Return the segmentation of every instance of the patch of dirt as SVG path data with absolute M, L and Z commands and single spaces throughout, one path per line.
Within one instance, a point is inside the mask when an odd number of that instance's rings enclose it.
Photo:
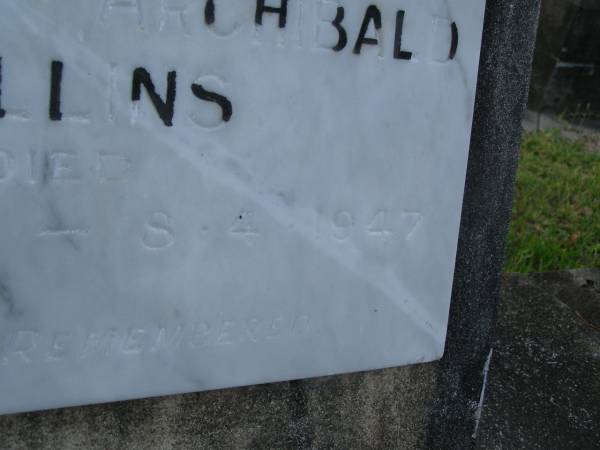
M 589 132 L 587 133 L 582 133 L 582 141 L 586 149 L 587 150 L 593 153 L 600 153 L 600 133 Z

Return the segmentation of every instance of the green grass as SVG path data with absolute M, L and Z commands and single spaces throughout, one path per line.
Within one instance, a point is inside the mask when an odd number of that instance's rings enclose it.
M 600 153 L 593 153 L 585 149 L 583 142 L 573 142 L 561 137 L 558 131 L 548 131 L 525 135 L 522 146 L 513 217 L 509 236 L 508 257 L 505 269 L 512 272 L 548 271 L 600 266 Z

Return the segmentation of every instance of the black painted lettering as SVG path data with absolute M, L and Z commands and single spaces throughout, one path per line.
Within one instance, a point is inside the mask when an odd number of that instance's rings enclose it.
M 379 43 L 377 38 L 367 38 L 366 36 L 370 23 L 373 22 L 375 28 L 378 32 L 382 26 L 382 22 L 381 13 L 379 9 L 374 5 L 370 5 L 367 9 L 365 15 L 360 31 L 360 32 L 353 51 L 356 54 L 360 54 L 363 45 L 378 45 Z
M 227 123 L 231 118 L 233 113 L 233 109 L 231 101 L 226 97 L 216 93 L 205 90 L 202 85 L 196 84 L 192 84 L 191 89 L 194 95 L 198 98 L 206 101 L 215 103 L 221 107 L 222 113 L 222 120 Z
M 334 51 L 338 52 L 342 50 L 346 47 L 348 41 L 347 38 L 347 33 L 344 27 L 341 25 L 343 21 L 345 16 L 345 12 L 344 7 L 338 7 L 337 10 L 336 16 L 332 24 L 336 29 L 338 31 L 339 37 L 337 44 L 333 48 Z
M 274 13 L 279 15 L 279 28 L 285 28 L 287 20 L 288 0 L 281 0 L 280 7 L 266 6 L 265 3 L 266 0 L 257 0 L 256 12 L 255 17 L 255 23 L 262 26 L 263 16 L 265 12 L 270 13 Z
M 214 0 L 207 0 L 205 6 L 204 12 L 205 22 L 208 25 L 212 25 L 215 21 L 215 7 Z
M 50 91 L 49 114 L 50 120 L 55 121 L 62 121 L 61 102 L 61 92 L 63 69 L 63 63 L 60 61 L 52 61 L 51 66 L 51 84 Z
M 176 93 L 176 71 L 169 72 L 167 78 L 167 93 L 165 102 L 157 93 L 155 87 L 150 75 L 146 69 L 142 68 L 138 68 L 134 70 L 132 86 L 132 101 L 139 101 L 141 98 L 141 87 L 144 86 L 159 116 L 163 121 L 166 126 L 171 127 L 174 114 L 174 110 Z
M 402 60 L 412 60 L 412 52 L 404 51 L 402 49 L 402 40 L 404 19 L 405 15 L 405 11 L 400 10 L 397 12 L 396 21 L 395 41 L 394 48 L 394 58 Z
M 457 52 L 459 41 L 459 36 L 457 24 L 454 21 L 451 25 L 451 33 L 452 35 L 451 46 L 449 54 L 449 59 L 451 60 L 455 58 Z
M 1 97 L 2 95 L 2 57 L 0 57 L 0 119 L 5 117 L 6 113 L 6 112 L 2 107 Z

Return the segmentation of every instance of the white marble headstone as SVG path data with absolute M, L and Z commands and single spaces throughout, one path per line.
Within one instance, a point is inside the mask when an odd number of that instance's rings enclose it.
M 473 113 L 485 1 L 475 0 L 2 0 L 0 7 L 1 106 L 0 129 L 0 413 L 7 413 L 203 390 L 374 369 L 436 360 L 443 354 Z

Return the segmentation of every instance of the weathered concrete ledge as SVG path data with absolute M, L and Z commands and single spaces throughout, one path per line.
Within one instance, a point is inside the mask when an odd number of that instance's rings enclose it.
M 493 355 L 488 376 L 487 395 L 479 430 L 478 449 L 587 449 L 600 448 L 600 270 L 579 271 L 536 274 L 531 276 L 509 275 L 505 277 L 500 315 L 493 347 Z
M 432 396 L 436 385 L 437 363 L 364 373 L 194 394 L 0 417 L 0 449 L 148 449 L 152 448 L 175 449 L 284 449 L 335 448 L 343 449 L 424 448 Z

